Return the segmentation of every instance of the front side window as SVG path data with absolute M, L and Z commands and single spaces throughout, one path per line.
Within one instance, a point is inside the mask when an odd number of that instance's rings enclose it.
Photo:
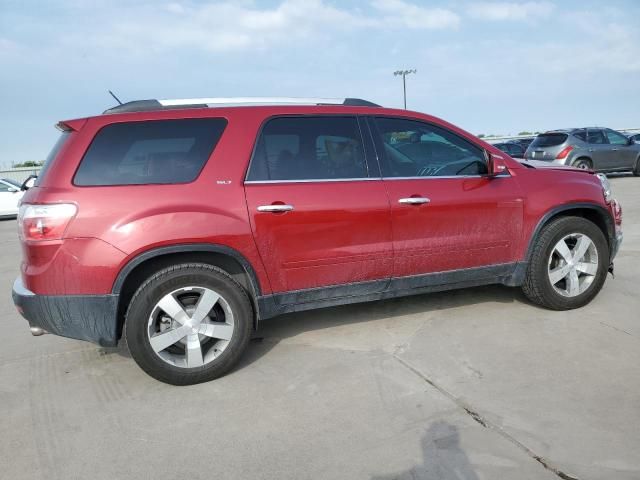
M 193 181 L 199 174 L 221 136 L 227 121 L 219 118 L 201 118 L 196 119 L 164 120 L 116 123 L 102 128 L 96 135 L 84 156 L 74 178 L 74 185 L 85 186 L 163 184 L 185 183 Z
M 627 145 L 628 141 L 627 137 L 619 133 L 612 130 L 606 130 L 606 135 L 610 144 L 617 145 Z
M 465 139 L 449 131 L 437 126 L 417 121 L 399 118 L 377 117 L 375 121 L 378 133 L 378 145 L 383 163 L 383 177 L 423 177 L 440 176 L 479 175 L 487 173 L 483 150 Z
M 264 126 L 257 142 L 254 154 L 246 181 L 281 181 L 314 180 L 356 179 L 369 177 L 358 121 L 355 117 L 344 117 L 324 116 L 322 117 L 280 117 L 269 120 Z

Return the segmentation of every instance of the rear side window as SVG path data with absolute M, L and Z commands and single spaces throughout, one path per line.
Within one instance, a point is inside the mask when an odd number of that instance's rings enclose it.
M 35 182 L 35 186 L 38 186 L 45 177 L 50 168 L 52 163 L 64 144 L 65 144 L 70 135 L 70 131 L 64 131 L 60 136 L 46 158 L 42 168 L 41 169 Z
M 282 117 L 269 120 L 263 128 L 258 140 L 246 181 L 276 181 L 354 179 L 369 177 L 359 125 L 355 117 L 322 116 L 324 117 Z
M 568 137 L 568 135 L 564 133 L 545 133 L 537 136 L 534 140 L 531 145 L 532 148 L 538 148 L 551 147 L 560 145 L 566 141 Z
M 102 128 L 96 135 L 82 160 L 74 179 L 74 185 L 85 186 L 163 184 L 185 183 L 193 181 L 199 174 L 220 138 L 226 125 L 226 120 L 218 118 L 205 118 L 203 119 L 190 119 L 116 123 Z

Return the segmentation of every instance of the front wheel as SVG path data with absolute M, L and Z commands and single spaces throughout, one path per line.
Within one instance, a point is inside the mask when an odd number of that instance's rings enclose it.
M 164 269 L 150 277 L 135 293 L 127 311 L 124 330 L 130 353 L 139 366 L 149 375 L 163 382 L 176 385 L 188 385 L 211 380 L 223 375 L 237 362 L 249 342 L 253 321 L 253 308 L 245 290 L 226 273 L 214 266 L 203 264 L 181 264 Z
M 640 176 L 640 156 L 636 161 L 634 170 L 633 171 L 633 175 L 636 176 Z
M 543 229 L 534 246 L 523 287 L 524 294 L 535 303 L 554 310 L 567 310 L 581 307 L 590 302 L 601 289 L 605 281 L 609 263 L 609 253 L 607 241 L 599 227 L 592 222 L 581 217 L 563 217 L 553 221 Z

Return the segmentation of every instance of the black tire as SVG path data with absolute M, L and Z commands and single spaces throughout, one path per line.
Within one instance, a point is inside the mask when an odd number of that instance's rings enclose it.
M 542 229 L 533 249 L 522 289 L 528 299 L 537 304 L 553 310 L 568 310 L 582 307 L 591 301 L 601 289 L 605 281 L 609 264 L 609 252 L 608 243 L 601 229 L 591 221 L 581 217 L 562 217 L 552 221 Z M 578 233 L 588 236 L 594 244 L 598 255 L 598 267 L 593 280 L 587 289 L 582 293 L 573 297 L 564 296 L 555 290 L 549 278 L 549 259 L 555 246 L 563 237 L 574 233 Z
M 632 172 L 634 176 L 640 176 L 640 157 L 636 160 L 635 167 Z
M 223 270 L 207 264 L 190 263 L 172 266 L 159 271 L 144 282 L 133 296 L 127 310 L 124 331 L 129 350 L 136 363 L 148 374 L 159 381 L 174 385 L 190 385 L 212 380 L 226 374 L 241 357 L 249 342 L 253 325 L 254 314 L 252 304 L 244 288 L 235 281 Z M 191 368 L 174 366 L 161 359 L 151 347 L 148 331 L 148 321 L 158 302 L 168 293 L 189 286 L 199 286 L 212 289 L 223 297 L 233 313 L 233 333 L 224 350 L 210 362 L 198 367 Z
M 572 164 L 573 167 L 581 169 L 592 169 L 593 165 L 591 161 L 587 158 L 577 158 Z

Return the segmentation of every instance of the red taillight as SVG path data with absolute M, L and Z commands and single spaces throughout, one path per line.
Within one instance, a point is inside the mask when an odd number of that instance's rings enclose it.
M 29 241 L 36 241 L 57 240 L 62 239 L 67 228 L 71 220 L 77 213 L 77 207 L 73 204 L 41 204 L 37 205 L 29 204 L 23 204 L 20 208 L 18 216 L 18 220 L 19 234 L 22 239 Z
M 556 159 L 565 159 L 569 153 L 573 150 L 574 147 L 572 146 L 567 146 L 561 151 L 560 151 L 556 157 Z

